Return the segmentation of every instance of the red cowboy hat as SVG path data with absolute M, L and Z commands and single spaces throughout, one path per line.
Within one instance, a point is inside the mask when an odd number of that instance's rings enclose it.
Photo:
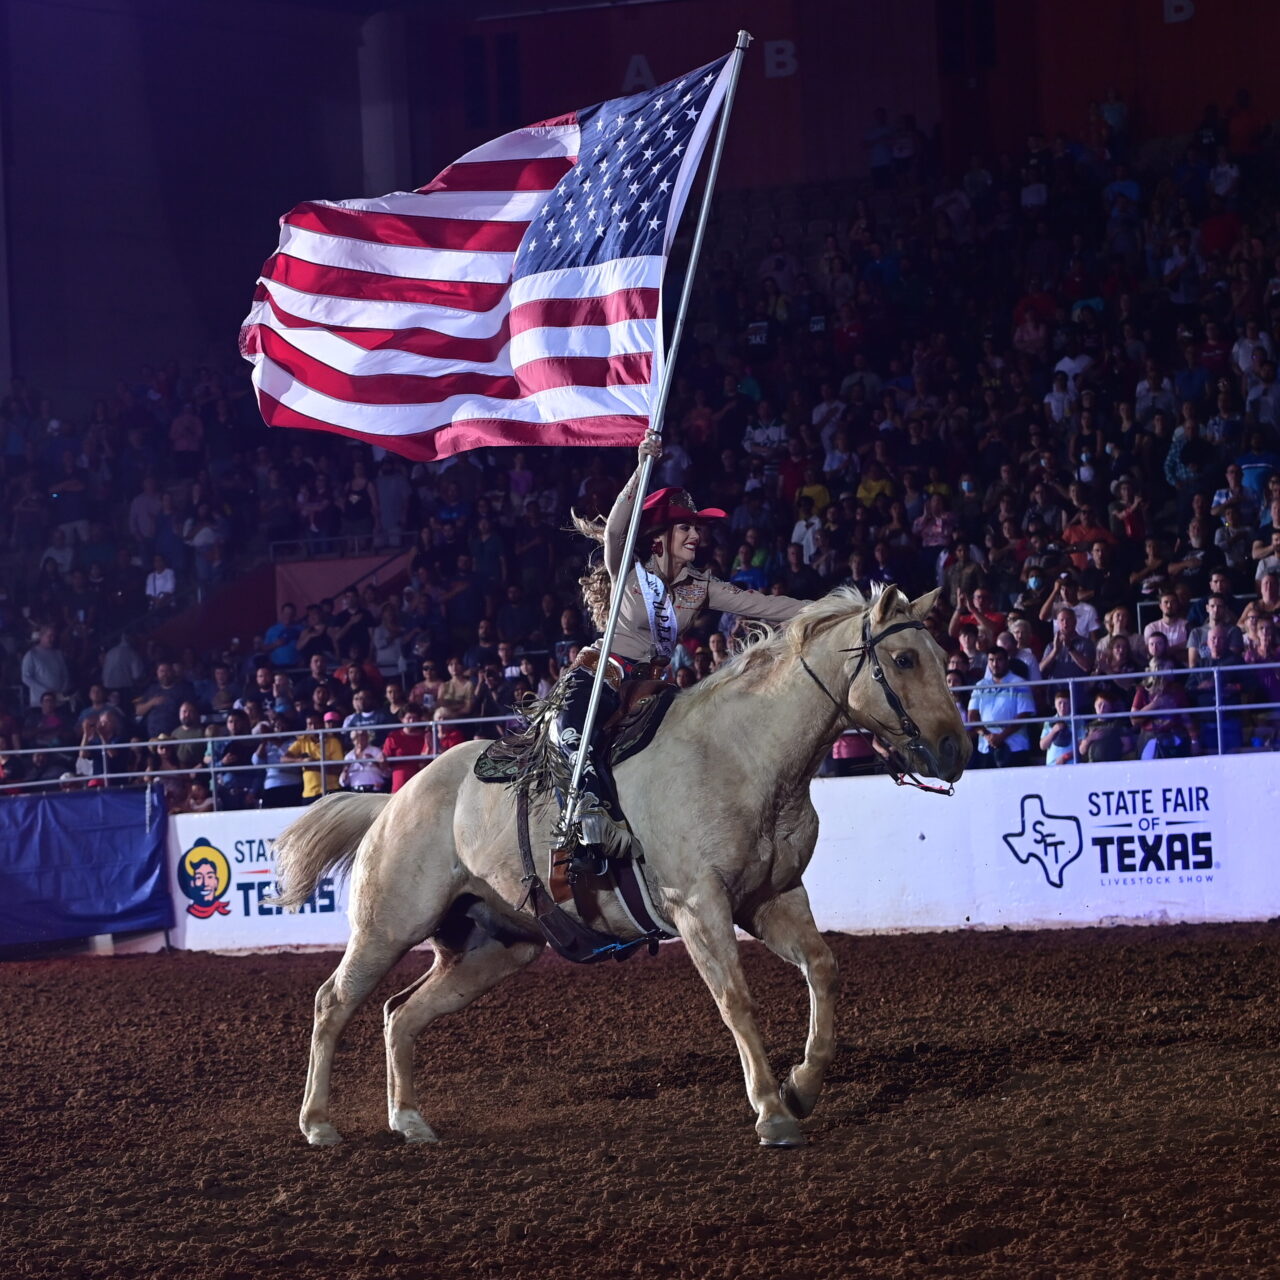
M 721 509 L 711 508 L 696 510 L 690 494 L 683 489 L 668 487 L 654 492 L 645 499 L 642 508 L 641 529 L 648 530 L 667 527 L 679 523 L 693 523 L 725 518 L 727 513 Z

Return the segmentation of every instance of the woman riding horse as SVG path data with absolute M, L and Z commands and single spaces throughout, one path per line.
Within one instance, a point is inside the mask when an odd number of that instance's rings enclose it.
M 661 437 L 650 431 L 639 447 L 639 466 L 618 497 L 603 525 L 574 518 L 579 531 L 603 543 L 603 561 L 582 578 L 584 599 L 596 625 L 603 631 L 613 590 L 622 582 L 624 595 L 606 671 L 596 723 L 606 722 L 620 706 L 623 680 L 658 678 L 699 612 L 708 608 L 774 624 L 789 621 L 808 601 L 741 589 L 694 567 L 704 524 L 727 515 L 717 508 L 698 510 L 687 491 L 663 487 L 644 499 L 637 556 L 624 566 L 623 554 L 645 457 L 661 457 Z M 564 839 L 564 845 L 576 846 L 570 868 L 575 871 L 597 868 L 603 858 L 626 856 L 632 837 L 613 812 L 605 765 L 589 745 L 583 773 L 575 839 Z M 571 765 L 578 749 L 602 645 L 599 641 L 581 651 L 562 683 L 563 707 L 556 718 L 555 741 Z

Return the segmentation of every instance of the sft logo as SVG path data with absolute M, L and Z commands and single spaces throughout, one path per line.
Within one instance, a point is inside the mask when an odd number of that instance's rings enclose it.
M 1023 796 L 1021 803 L 1021 828 L 1018 832 L 1005 834 L 1003 839 L 1020 863 L 1027 864 L 1033 859 L 1039 863 L 1050 886 L 1062 889 L 1065 869 L 1080 857 L 1083 850 L 1082 827 L 1075 816 L 1047 814 L 1042 797 L 1037 794 Z

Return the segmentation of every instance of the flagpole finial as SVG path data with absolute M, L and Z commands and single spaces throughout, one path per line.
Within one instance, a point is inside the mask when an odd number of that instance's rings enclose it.
M 753 38 L 750 33 L 745 30 L 740 29 L 738 33 L 735 48 L 741 50 L 745 50 L 749 45 Z

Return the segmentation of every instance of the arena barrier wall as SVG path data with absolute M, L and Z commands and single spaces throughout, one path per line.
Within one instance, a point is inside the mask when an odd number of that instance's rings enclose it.
M 1280 877 L 1275 870 L 1274 815 L 1280 811 L 1280 769 L 1273 754 L 969 772 L 949 799 L 895 786 L 889 778 L 816 780 L 811 792 L 822 822 L 819 844 L 805 880 L 820 928 L 856 932 L 992 927 L 1024 928 L 1264 919 L 1280 915 Z M 170 818 L 169 858 L 177 921 L 170 938 L 177 947 L 200 950 L 346 943 L 345 885 L 322 882 L 314 901 L 297 915 L 281 914 L 263 902 L 274 882 L 271 843 L 298 810 L 262 810 Z M 191 900 L 191 867 L 204 856 L 219 872 L 213 904 Z
M 165 849 L 166 818 L 157 792 L 101 790 L 8 798 L 0 806 L 0 945 L 21 945 L 86 938 L 104 934 L 166 929 L 172 918 Z

